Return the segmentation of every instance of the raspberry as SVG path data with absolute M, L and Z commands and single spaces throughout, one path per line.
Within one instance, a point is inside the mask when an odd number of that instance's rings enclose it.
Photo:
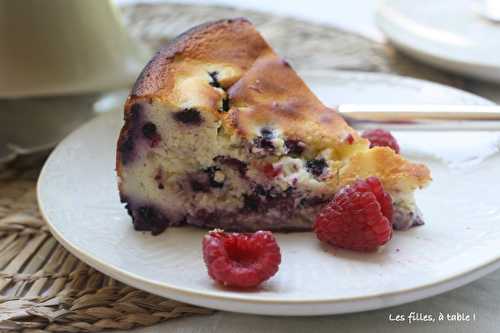
M 399 144 L 392 134 L 388 131 L 381 129 L 375 129 L 371 130 L 367 130 L 363 132 L 362 136 L 370 141 L 370 148 L 377 146 L 384 147 L 388 147 L 392 149 L 399 154 L 400 150 Z
M 392 217 L 392 201 L 390 196 L 384 190 L 379 180 L 375 177 L 371 177 L 365 180 L 360 180 L 349 186 L 341 188 L 336 194 L 333 199 L 317 216 L 314 226 L 314 230 L 319 240 L 326 242 L 339 247 L 359 251 L 373 251 L 390 240 L 392 236 L 392 226 L 390 220 Z
M 275 168 L 272 164 L 268 163 L 263 166 L 262 171 L 266 176 L 266 177 L 271 178 L 271 179 L 276 177 L 281 174 L 282 170 L 282 166 Z
M 363 181 L 358 181 L 351 185 L 356 191 L 361 192 L 372 192 L 375 196 L 379 204 L 380 204 L 382 213 L 388 220 L 392 225 L 393 213 L 393 205 L 391 196 L 385 191 L 380 181 L 377 177 L 370 177 Z
M 203 254 L 205 263 L 210 277 L 223 285 L 242 288 L 249 288 L 257 286 L 274 275 L 278 270 L 281 259 L 280 249 L 273 235 L 270 231 L 258 231 L 252 234 L 226 233 L 220 230 L 212 230 L 203 238 Z
M 343 140 L 347 143 L 350 144 L 350 145 L 354 143 L 354 136 L 353 138 L 352 134 L 348 134 L 348 136 Z

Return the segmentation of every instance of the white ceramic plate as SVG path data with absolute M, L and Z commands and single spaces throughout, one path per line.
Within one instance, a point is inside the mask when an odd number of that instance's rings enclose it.
M 405 0 L 384 0 L 379 8 L 377 15 L 377 23 L 380 28 L 393 44 L 409 55 L 435 66 L 457 73 L 476 78 L 500 82 L 500 23 L 495 23 L 481 14 L 480 1 L 462 0 L 423 0 L 419 1 Z
M 499 266 L 500 250 L 500 208 L 498 196 L 500 155 L 496 154 L 499 140 L 498 133 L 396 133 L 406 156 L 428 163 L 435 179 L 431 186 L 418 194 L 418 202 L 426 217 L 427 225 L 404 232 L 397 232 L 389 244 L 379 253 L 361 254 L 321 246 L 312 233 L 276 234 L 284 256 L 280 271 L 258 291 L 239 292 L 221 288 L 212 282 L 207 275 L 201 253 L 201 237 L 206 231 L 188 227 L 169 229 L 157 237 L 134 231 L 129 217 L 119 202 L 114 169 L 115 145 L 122 118 L 121 112 L 113 112 L 92 121 L 73 133 L 60 144 L 49 158 L 40 176 L 38 194 L 41 209 L 55 237 L 75 255 L 100 271 L 128 284 L 153 293 L 194 304 L 224 310 L 269 315 L 312 315 L 342 313 L 374 309 L 416 300 L 446 291 L 476 279 Z M 486 100 L 457 90 L 426 82 L 385 75 L 353 73 L 344 72 L 333 75 L 307 74 L 304 78 L 326 103 L 443 103 L 486 104 Z

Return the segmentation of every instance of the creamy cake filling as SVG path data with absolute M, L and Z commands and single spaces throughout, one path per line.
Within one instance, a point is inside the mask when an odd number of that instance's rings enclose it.
M 334 154 L 329 150 L 314 153 L 300 140 L 288 139 L 270 126 L 261 128 L 251 142 L 226 134 L 217 119 L 209 117 L 211 113 L 200 114 L 196 108 L 188 107 L 181 111 L 164 110 L 165 104 L 154 103 L 138 103 L 133 106 L 134 126 L 124 144 L 134 146 L 123 155 L 122 193 L 134 193 L 133 197 L 124 195 L 121 200 L 127 203 L 129 212 L 134 218 L 135 227 L 139 230 L 150 230 L 157 233 L 172 225 L 190 224 L 205 227 L 223 227 L 229 230 L 287 229 L 292 230 L 310 229 L 317 213 L 335 194 L 335 189 L 325 180 L 335 176 L 341 166 L 349 162 L 327 159 Z M 394 227 L 398 229 L 406 229 L 413 225 L 421 224 L 422 220 L 411 193 L 391 193 L 394 199 L 395 210 Z

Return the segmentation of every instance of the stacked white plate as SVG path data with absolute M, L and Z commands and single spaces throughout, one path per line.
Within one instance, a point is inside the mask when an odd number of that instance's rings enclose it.
M 492 13 L 488 16 L 487 8 L 482 1 L 462 0 L 422 0 L 418 1 L 406 0 L 384 0 L 377 13 L 377 22 L 379 27 L 394 45 L 407 54 L 429 64 L 460 74 L 475 78 L 496 82 L 500 82 L 500 21 L 495 21 Z

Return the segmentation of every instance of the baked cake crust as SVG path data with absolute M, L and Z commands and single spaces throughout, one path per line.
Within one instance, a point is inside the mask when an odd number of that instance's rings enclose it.
M 402 196 L 426 185 L 430 180 L 430 172 L 424 165 L 410 163 L 387 147 L 369 149 L 368 141 L 351 128 L 336 111 L 323 105 L 286 61 L 278 56 L 247 19 L 238 18 L 209 23 L 196 27 L 179 36 L 157 52 L 139 76 L 125 105 L 125 121 L 118 142 L 116 167 L 122 201 L 127 203 L 137 229 L 153 229 L 152 224 L 161 224 L 161 229 L 168 225 L 189 224 L 238 230 L 266 229 L 309 229 L 315 213 L 337 188 L 368 176 L 377 176 L 393 196 Z M 200 192 L 181 200 L 195 200 L 188 206 L 171 208 L 173 195 L 164 195 L 164 187 L 153 193 L 144 182 L 131 179 L 144 177 L 144 171 L 151 169 L 154 174 L 149 176 L 168 183 L 168 179 L 180 179 L 183 172 L 200 177 L 196 170 L 202 170 L 211 177 L 226 177 L 225 185 L 199 191 L 193 188 L 191 175 L 191 191 Z M 241 177 L 246 182 L 243 186 L 254 191 L 268 181 L 261 175 L 255 174 L 271 165 L 273 170 L 288 170 L 291 166 L 308 168 L 312 179 L 307 179 L 297 170 L 288 174 L 301 174 L 291 181 L 285 171 L 268 182 L 273 184 L 253 210 L 248 207 L 248 193 L 240 193 L 240 202 L 229 208 L 220 209 L 218 202 L 202 208 L 197 202 L 210 201 L 209 195 L 217 195 L 219 200 L 234 199 L 230 191 L 237 191 L 236 181 L 220 162 L 225 158 L 241 168 L 234 177 Z M 282 193 L 301 190 L 301 205 L 291 203 L 290 196 L 279 193 L 281 187 Z M 290 223 L 273 224 L 272 220 L 281 208 L 283 220 L 288 219 Z M 316 164 L 327 168 L 328 172 L 310 170 Z M 309 206 L 303 204 L 310 195 L 316 203 Z M 185 133 L 194 143 L 180 142 Z M 155 221 L 139 225 L 144 216 Z M 160 124 L 171 123 L 168 129 L 160 128 Z M 272 210 L 266 202 L 274 202 Z M 182 184 L 178 192 L 186 191 Z

